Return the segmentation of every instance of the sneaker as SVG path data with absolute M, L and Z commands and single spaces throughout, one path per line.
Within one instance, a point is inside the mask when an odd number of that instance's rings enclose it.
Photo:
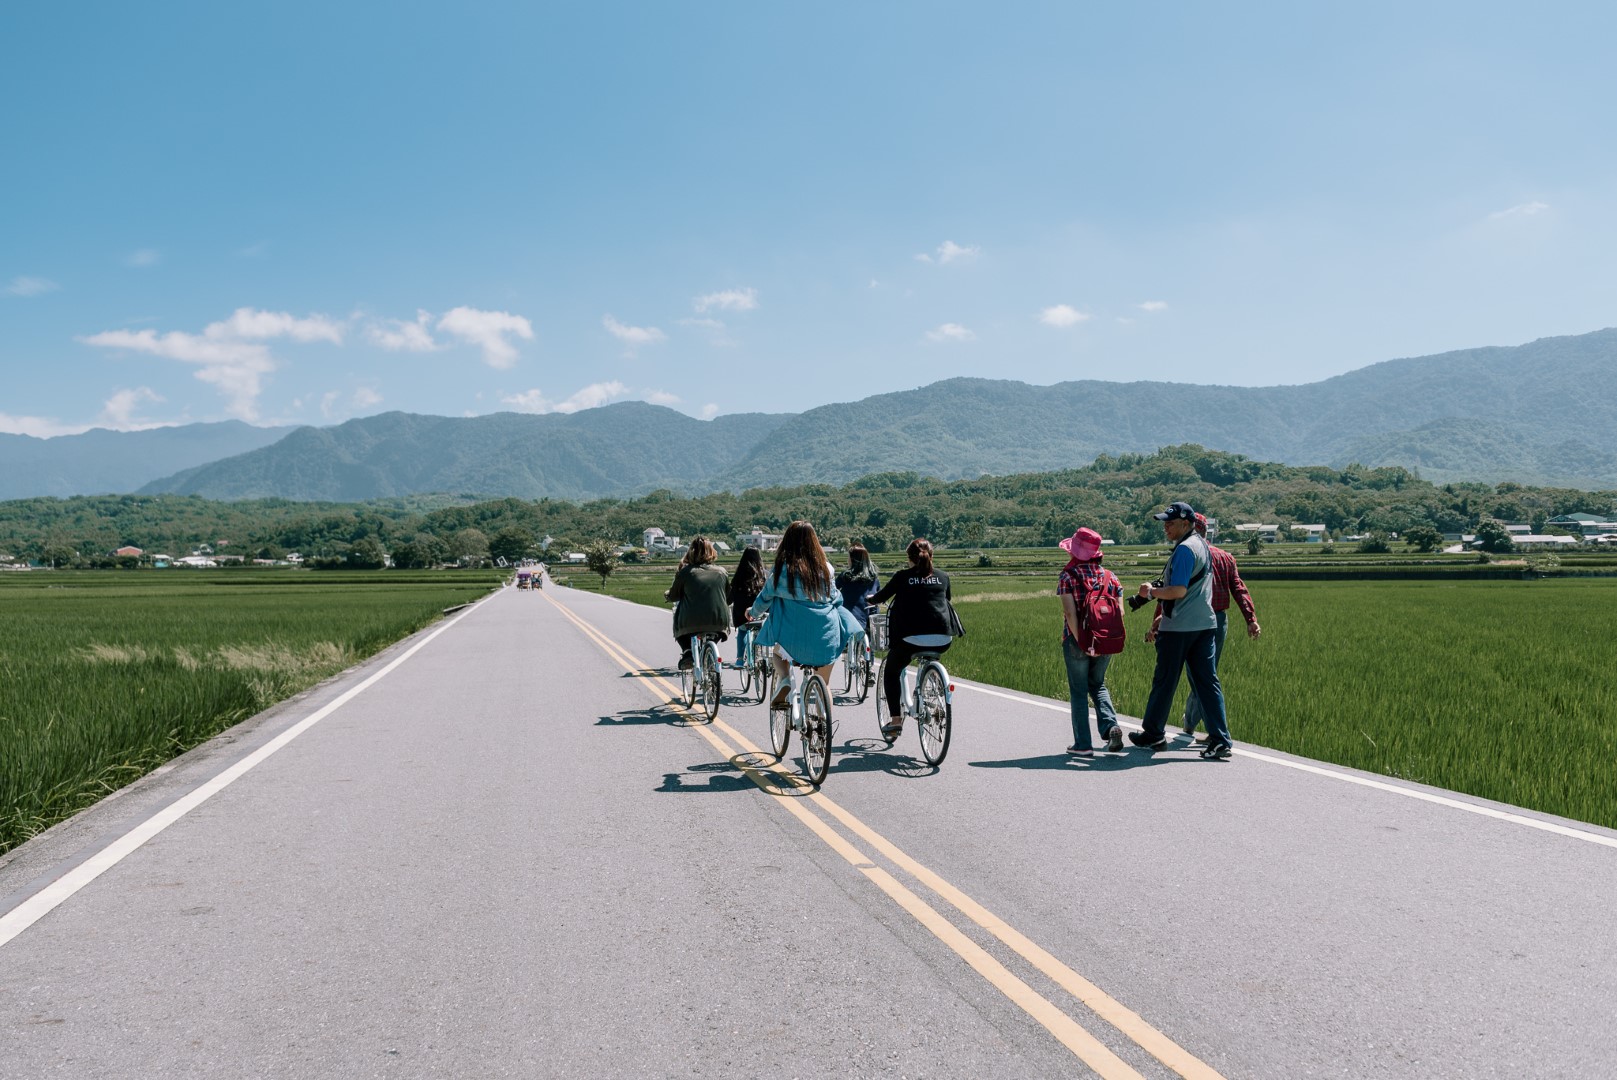
M 1131 732 L 1128 737 L 1130 742 L 1136 746 L 1154 750 L 1166 748 L 1166 737 L 1159 735 L 1154 737 L 1142 732 Z
M 694 666 L 693 658 L 690 653 L 685 653 L 680 658 L 678 665 L 678 669 L 682 671 L 692 670 Z
M 1111 753 L 1121 752 L 1124 748 L 1123 743 L 1123 732 L 1120 726 L 1114 725 L 1110 730 L 1107 737 L 1107 741 L 1106 750 Z
M 1092 749 L 1085 749 L 1074 745 L 1068 747 L 1066 752 L 1069 757 L 1078 758 L 1092 758 L 1096 756 Z
M 1201 751 L 1200 757 L 1206 760 L 1212 760 L 1221 761 L 1230 760 L 1232 756 L 1232 746 L 1228 743 L 1218 743 L 1209 745 Z
M 1191 737 L 1195 735 L 1198 726 L 1194 724 L 1186 724 L 1181 727 L 1181 733 L 1186 737 Z
M 1209 734 L 1203 734 L 1195 739 L 1196 745 L 1207 746 L 1212 740 L 1212 736 Z

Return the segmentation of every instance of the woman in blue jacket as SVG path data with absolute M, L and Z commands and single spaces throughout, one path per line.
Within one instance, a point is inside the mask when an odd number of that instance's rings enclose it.
M 775 555 L 774 566 L 750 611 L 753 620 L 768 615 L 756 643 L 775 646 L 773 661 L 779 688 L 771 707 L 782 707 L 787 703 L 789 664 L 796 663 L 813 666 L 822 679 L 829 679 L 832 666 L 846 646 L 851 625 L 858 624 L 844 609 L 842 597 L 834 585 L 832 570 L 811 523 L 799 520 L 787 527 Z

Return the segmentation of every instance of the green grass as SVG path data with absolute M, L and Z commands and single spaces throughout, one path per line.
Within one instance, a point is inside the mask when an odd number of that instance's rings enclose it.
M 1221 668 L 1235 740 L 1617 828 L 1617 788 L 1610 777 L 1617 750 L 1617 667 L 1610 662 L 1612 640 L 1617 637 L 1617 580 L 1572 580 L 1521 582 L 1269 582 L 1253 590 L 1264 637 L 1250 641 L 1236 612 Z M 961 605 L 967 635 L 949 652 L 950 670 L 964 677 L 1066 700 L 1057 601 L 1052 597 Z M 1138 717 L 1145 709 L 1155 654 L 1144 642 L 1146 610 L 1128 616 L 1131 642 L 1107 673 L 1118 710 Z M 1169 721 L 1182 712 L 1183 687 Z
M 500 579 L 498 573 L 161 572 L 35 573 L 0 576 L 0 853 L 252 714 L 335 673 L 440 617 L 441 609 L 478 598 Z

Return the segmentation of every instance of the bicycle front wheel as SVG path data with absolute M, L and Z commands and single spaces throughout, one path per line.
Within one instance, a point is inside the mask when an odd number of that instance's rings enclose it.
M 828 772 L 832 738 L 832 726 L 829 690 L 817 674 L 809 674 L 803 689 L 803 727 L 800 733 L 799 752 L 803 775 L 815 786 L 820 786 Z
M 861 704 L 866 700 L 870 690 L 870 657 L 862 648 L 856 651 L 853 675 L 855 701 Z
M 738 664 L 738 677 L 740 684 L 739 688 L 740 694 L 744 697 L 750 694 L 753 675 L 753 665 L 747 661 L 747 651 L 743 650 L 742 657 Z
M 712 643 L 708 643 L 703 650 L 703 708 L 710 723 L 718 715 L 722 694 L 722 677 L 717 649 Z
M 875 709 L 878 726 L 878 734 L 888 721 L 888 716 L 886 711 L 883 692 L 878 692 L 875 696 Z M 884 684 L 887 659 L 883 658 L 880 662 L 876 681 L 879 686 Z M 880 735 L 884 742 L 888 741 L 885 735 Z
M 922 669 L 919 677 L 917 694 L 920 700 L 920 715 L 918 723 L 922 754 L 927 763 L 935 767 L 941 764 L 948 751 L 952 730 L 952 707 L 948 699 L 946 676 L 943 668 L 935 662 L 928 662 Z

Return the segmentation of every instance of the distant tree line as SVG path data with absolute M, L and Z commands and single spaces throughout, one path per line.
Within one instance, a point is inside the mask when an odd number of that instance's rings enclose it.
M 200 543 L 229 542 L 228 552 L 267 557 L 297 551 L 317 565 L 380 565 L 384 552 L 401 568 L 532 557 L 548 535 L 552 549 L 583 551 L 594 540 L 636 544 L 651 525 L 686 538 L 701 534 L 727 540 L 756 526 L 775 532 L 799 517 L 813 521 L 826 540 L 840 547 L 857 540 L 877 552 L 899 550 L 917 535 L 939 544 L 984 548 L 1052 545 L 1083 524 L 1123 543 L 1155 542 L 1162 533 L 1150 514 L 1172 500 L 1185 500 L 1223 523 L 1324 524 L 1331 534 L 1394 534 L 1425 551 L 1438 545 L 1444 533 L 1479 532 L 1487 522 L 1524 521 L 1540 531 L 1548 518 L 1574 512 L 1613 514 L 1617 493 L 1468 482 L 1432 485 L 1405 468 L 1292 467 L 1183 444 L 1148 455 L 1103 456 L 1082 469 L 944 482 L 909 473 L 878 473 L 840 487 L 816 484 L 684 497 L 663 489 L 635 498 L 582 502 L 435 496 L 349 504 L 265 500 L 217 502 L 190 496 L 112 496 L 28 499 L 0 503 L 0 552 L 19 558 L 48 558 L 70 565 L 112 565 L 108 553 L 125 544 L 181 556 Z

